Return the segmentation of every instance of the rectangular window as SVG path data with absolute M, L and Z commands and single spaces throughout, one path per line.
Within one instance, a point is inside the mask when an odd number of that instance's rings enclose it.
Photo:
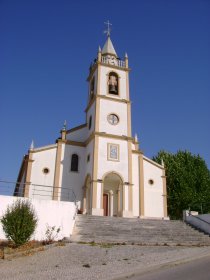
M 107 159 L 113 161 L 119 161 L 119 144 L 108 143 L 107 150 L 107 155 L 108 155 Z

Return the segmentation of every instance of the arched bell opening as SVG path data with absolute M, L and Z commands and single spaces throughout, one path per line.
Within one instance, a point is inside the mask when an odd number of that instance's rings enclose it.
M 115 95 L 119 95 L 119 80 L 118 75 L 114 72 L 110 72 L 108 78 L 108 93 L 111 94 Z

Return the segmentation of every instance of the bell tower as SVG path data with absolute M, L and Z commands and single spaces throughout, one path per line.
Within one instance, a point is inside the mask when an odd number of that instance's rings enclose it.
M 102 49 L 99 46 L 97 57 L 90 66 L 89 71 L 89 75 L 87 80 L 89 84 L 88 103 L 86 110 L 86 121 L 88 125 L 89 135 L 93 141 L 93 156 L 92 181 L 92 209 L 91 213 L 94 215 L 104 215 L 103 196 L 111 185 L 119 184 L 115 188 L 115 192 L 120 193 L 116 199 L 118 205 L 108 211 L 114 211 L 113 215 L 122 216 L 132 216 L 132 187 L 128 187 L 132 185 L 132 143 L 134 140 L 131 135 L 131 106 L 129 94 L 129 76 L 128 57 L 126 53 L 123 61 L 119 58 L 112 43 L 110 36 L 110 24 L 108 21 L 107 39 Z M 109 176 L 109 180 L 105 180 L 105 174 L 115 174 L 115 176 Z M 120 178 L 116 184 L 116 175 Z M 110 186 L 104 184 L 109 181 Z M 125 199 L 125 191 L 127 195 Z

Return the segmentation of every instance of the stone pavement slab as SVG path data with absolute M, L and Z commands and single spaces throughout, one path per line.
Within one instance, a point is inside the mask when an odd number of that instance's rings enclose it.
M 174 261 L 180 261 L 189 258 L 193 258 L 210 254 L 210 247 L 184 247 L 178 246 L 174 247 L 168 246 L 147 246 L 125 245 L 116 245 L 112 246 L 106 245 L 101 246 L 97 245 L 92 246 L 87 244 L 82 244 L 70 243 L 63 247 L 54 247 L 46 251 L 35 253 L 34 255 L 11 260 L 0 260 L 0 275 L 2 280 L 7 279 L 13 280 L 38 279 L 66 279 L 70 280 L 77 279 L 91 280 L 100 279 L 112 279 L 116 278 L 120 275 L 128 275 L 137 270 L 142 270 Z

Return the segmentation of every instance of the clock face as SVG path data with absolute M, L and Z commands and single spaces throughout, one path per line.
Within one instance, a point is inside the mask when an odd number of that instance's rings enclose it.
M 114 114 L 110 114 L 109 116 L 108 114 L 107 120 L 108 118 L 108 122 L 112 125 L 114 125 L 118 124 L 119 120 L 118 116 Z

